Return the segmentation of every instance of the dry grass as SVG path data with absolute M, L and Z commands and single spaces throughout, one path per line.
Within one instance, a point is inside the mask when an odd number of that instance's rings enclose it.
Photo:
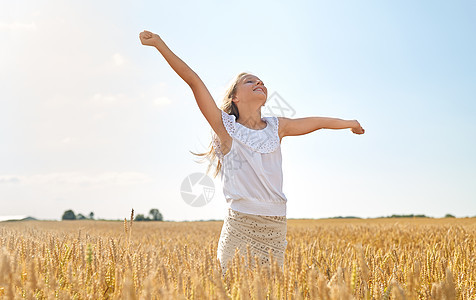
M 0 223 L 0 299 L 26 298 L 31 299 L 75 299 L 166 299 L 170 298 L 187 299 L 427 299 L 476 299 L 476 219 L 448 219 L 314 220 L 288 220 L 288 244 L 283 272 L 275 265 L 271 268 L 245 268 L 245 258 L 236 258 L 233 266 L 223 279 L 216 255 L 216 249 L 222 222 L 134 222 L 131 228 L 131 222 L 78 221 L 49 222 L 33 221 Z

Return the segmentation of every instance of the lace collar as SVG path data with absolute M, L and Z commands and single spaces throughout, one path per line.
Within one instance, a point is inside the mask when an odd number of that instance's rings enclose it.
M 222 111 L 222 120 L 225 127 L 230 136 L 247 146 L 252 150 L 261 153 L 270 153 L 275 151 L 280 145 L 278 131 L 279 121 L 277 117 L 265 117 L 261 118 L 268 124 L 264 129 L 251 129 L 237 122 L 235 115 L 230 115 Z

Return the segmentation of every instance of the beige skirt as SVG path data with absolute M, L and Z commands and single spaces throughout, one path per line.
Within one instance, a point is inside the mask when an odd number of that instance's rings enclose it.
M 286 236 L 287 230 L 287 223 L 286 216 L 270 216 L 256 215 L 239 212 L 228 208 L 228 214 L 225 218 L 218 244 L 217 257 L 221 264 L 223 273 L 226 272 L 228 262 L 234 257 L 236 248 L 240 254 L 246 257 L 247 253 L 247 244 L 250 244 L 250 252 L 252 259 L 252 264 L 255 264 L 254 256 L 257 256 L 259 265 L 269 265 L 270 261 L 269 253 L 271 253 L 280 267 L 282 267 L 284 262 L 284 255 L 287 244 Z

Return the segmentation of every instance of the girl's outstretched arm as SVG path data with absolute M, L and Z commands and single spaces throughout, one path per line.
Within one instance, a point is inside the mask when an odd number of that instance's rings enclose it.
M 231 138 L 223 125 L 221 112 L 205 85 L 199 77 L 191 68 L 169 49 L 163 40 L 158 35 L 148 31 L 144 31 L 139 34 L 140 40 L 143 45 L 155 47 L 162 55 L 175 72 L 190 86 L 200 110 L 219 138 L 224 145 L 227 149 L 227 144 L 231 144 Z
M 345 120 L 337 118 L 323 117 L 311 117 L 292 119 L 283 117 L 279 117 L 279 132 L 280 138 L 287 136 L 293 136 L 306 134 L 314 131 L 320 129 L 343 129 L 350 128 L 353 133 L 358 134 L 363 134 L 365 131 L 357 120 Z

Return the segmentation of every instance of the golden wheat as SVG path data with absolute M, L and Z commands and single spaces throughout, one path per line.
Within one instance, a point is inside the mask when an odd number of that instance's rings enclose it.
M 283 271 L 272 259 L 271 268 L 252 266 L 250 255 L 237 256 L 223 278 L 220 265 L 216 258 L 216 250 L 222 222 L 135 222 L 132 234 L 132 213 L 130 222 L 82 221 L 33 221 L 0 223 L 0 299 L 170 299 L 432 299 L 476 299 L 476 219 L 391 219 L 369 220 L 288 220 L 288 243 Z

